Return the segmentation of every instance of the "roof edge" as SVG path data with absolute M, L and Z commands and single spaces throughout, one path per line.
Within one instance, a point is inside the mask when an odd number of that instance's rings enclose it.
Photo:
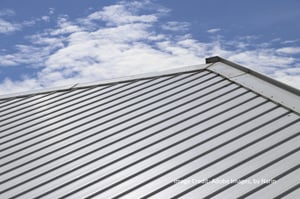
M 263 80 L 276 86 L 289 91 L 299 96 L 300 96 L 300 90 L 296 88 L 279 81 L 265 75 L 250 69 L 245 67 L 241 65 L 230 61 L 221 57 L 217 56 L 213 56 L 205 59 L 206 60 L 206 64 L 213 64 L 219 62 L 229 65 L 233 67 L 246 73 L 252 74 L 253 75 Z
M 34 95 L 59 92 L 66 91 L 68 91 L 78 89 L 87 88 L 93 86 L 97 86 L 110 84 L 117 83 L 123 83 L 131 81 L 139 80 L 158 77 L 161 76 L 172 75 L 176 74 L 189 72 L 203 70 L 213 64 L 198 64 L 196 65 L 188 66 L 175 68 L 167 70 L 157 71 L 159 72 L 153 72 L 135 75 L 116 78 L 110 79 L 106 79 L 95 82 L 81 83 L 75 83 L 71 85 L 69 85 L 58 87 L 47 88 L 34 90 L 32 91 L 27 91 L 19 93 L 14 93 L 10 94 L 0 95 L 0 100 L 5 100 L 24 97 L 28 97 Z
M 224 77 L 268 99 L 287 108 L 296 112 L 300 115 L 300 90 L 297 89 L 267 76 L 252 70 L 235 63 L 229 61 L 220 57 L 212 57 L 206 59 L 206 64 L 212 64 L 207 69 Z

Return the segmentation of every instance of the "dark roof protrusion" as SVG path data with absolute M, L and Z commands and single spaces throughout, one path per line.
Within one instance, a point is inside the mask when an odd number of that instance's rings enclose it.
M 218 56 L 214 56 L 212 57 L 206 58 L 206 64 L 220 62 L 224 59 Z

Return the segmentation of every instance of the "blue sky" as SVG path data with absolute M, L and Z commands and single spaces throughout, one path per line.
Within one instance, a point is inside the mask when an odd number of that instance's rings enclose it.
M 166 0 L 119 1 L 81 0 L 29 0 L 25 1 L 9 0 L 0 0 L 0 94 L 5 94 L 68 85 L 72 85 L 76 83 L 91 82 L 107 79 L 204 63 L 206 57 L 217 55 L 249 67 L 300 89 L 300 22 L 300 1 L 296 0 L 226 0 L 211 0 L 207 1 L 191 0 L 182 1 Z

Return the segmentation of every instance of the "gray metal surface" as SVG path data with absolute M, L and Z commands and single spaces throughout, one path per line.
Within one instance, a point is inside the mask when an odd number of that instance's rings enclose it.
M 300 140 L 300 114 L 237 83 L 210 70 L 202 68 L 198 70 L 177 72 L 172 74 L 131 80 L 59 91 L 52 91 L 0 100 L 0 163 L 1 173 L 0 198 L 127 198 L 235 198 L 239 197 L 260 198 L 280 197 L 295 198 L 299 196 L 300 162 L 299 144 Z

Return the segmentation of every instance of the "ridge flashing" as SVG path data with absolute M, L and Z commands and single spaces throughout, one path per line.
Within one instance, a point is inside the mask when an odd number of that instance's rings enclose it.
M 121 83 L 138 80 L 158 77 L 160 76 L 171 75 L 188 72 L 196 71 L 205 69 L 212 64 L 197 64 L 199 65 L 195 65 L 175 68 L 167 70 L 157 71 L 159 72 L 153 72 L 128 76 L 109 79 L 106 79 L 95 82 L 81 83 L 77 83 L 70 85 L 56 87 L 39 89 L 35 90 L 9 94 L 0 95 L 0 100 L 4 100 L 23 97 L 28 97 L 32 95 L 44 94 L 48 93 L 52 93 L 64 91 L 68 91 L 78 89 L 90 87 L 92 87 L 110 84 Z
M 287 108 L 292 110 L 300 114 L 300 91 L 297 89 L 289 86 L 283 83 L 257 72 L 226 60 L 222 58 L 218 57 L 218 59 L 214 58 L 215 59 L 210 59 L 205 63 L 213 63 L 207 69 L 224 77 L 242 86 L 251 90 L 256 93 L 265 97 L 274 102 L 282 105 Z M 215 60 L 217 62 L 211 62 Z

